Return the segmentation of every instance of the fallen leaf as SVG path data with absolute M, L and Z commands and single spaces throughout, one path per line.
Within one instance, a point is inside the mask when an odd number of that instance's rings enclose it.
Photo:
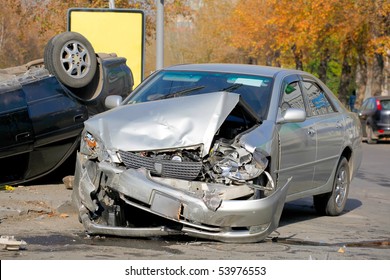
M 338 253 L 345 253 L 345 248 L 344 247 L 340 247 L 338 251 Z
M 54 217 L 56 214 L 52 211 L 51 210 L 48 214 L 47 212 L 47 216 L 50 217 Z

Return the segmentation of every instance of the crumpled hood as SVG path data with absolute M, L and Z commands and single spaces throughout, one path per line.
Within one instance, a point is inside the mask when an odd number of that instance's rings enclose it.
M 107 149 L 115 149 L 127 151 L 148 151 L 180 148 L 204 144 L 204 148 L 202 152 L 202 156 L 207 155 L 209 151 L 215 134 L 230 113 L 239 102 L 239 95 L 234 93 L 226 92 L 216 92 L 213 93 L 181 97 L 122 106 L 100 114 L 96 115 L 85 122 L 85 129 L 102 140 Z

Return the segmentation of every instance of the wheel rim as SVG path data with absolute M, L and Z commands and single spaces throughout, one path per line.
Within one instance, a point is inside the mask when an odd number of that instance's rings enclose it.
M 68 75 L 74 78 L 82 78 L 86 76 L 91 66 L 91 62 L 90 55 L 87 49 L 84 45 L 79 42 L 75 41 L 71 41 L 64 46 L 61 51 L 61 63 L 63 68 Z
M 336 205 L 341 208 L 345 200 L 348 184 L 347 172 L 346 172 L 345 168 L 341 168 L 338 173 L 337 176 L 337 178 L 335 184 L 335 199 Z

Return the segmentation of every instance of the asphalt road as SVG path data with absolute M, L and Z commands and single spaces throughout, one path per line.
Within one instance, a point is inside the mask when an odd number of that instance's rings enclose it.
M 312 198 L 295 201 L 285 205 L 279 227 L 272 235 L 263 242 L 252 244 L 227 244 L 181 237 L 133 239 L 97 236 L 93 237 L 86 235 L 74 209 L 70 202 L 71 190 L 66 189 L 60 181 L 39 181 L 40 185 L 20 186 L 11 191 L 0 190 L 0 235 L 12 235 L 18 240 L 24 240 L 27 244 L 21 250 L 11 251 L 0 248 L 0 260 L 47 260 L 81 259 L 154 260 L 199 260 L 203 259 L 224 260 L 374 260 L 390 260 L 390 143 L 371 145 L 364 143 L 363 163 L 357 176 L 352 182 L 349 197 L 344 214 L 338 217 L 318 216 L 312 206 Z

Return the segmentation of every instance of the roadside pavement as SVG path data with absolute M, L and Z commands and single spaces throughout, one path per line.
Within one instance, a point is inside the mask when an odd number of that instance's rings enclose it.
M 38 214 L 67 214 L 76 213 L 76 210 L 71 203 L 71 197 L 72 189 L 66 189 L 64 184 L 52 184 L 50 185 L 24 186 L 10 187 L 5 188 L 4 186 L 0 188 L 0 220 L 9 217 L 31 214 L 35 213 Z
M 23 239 L 23 236 L 38 236 L 54 234 L 61 234 L 70 235 L 79 234 L 84 232 L 83 226 L 78 219 L 78 213 L 72 204 L 71 199 L 72 190 L 66 188 L 64 184 L 57 184 L 37 185 L 10 187 L 0 186 L 0 236 L 5 237 L 14 237 L 18 240 Z M 51 241 L 47 241 L 49 246 Z

